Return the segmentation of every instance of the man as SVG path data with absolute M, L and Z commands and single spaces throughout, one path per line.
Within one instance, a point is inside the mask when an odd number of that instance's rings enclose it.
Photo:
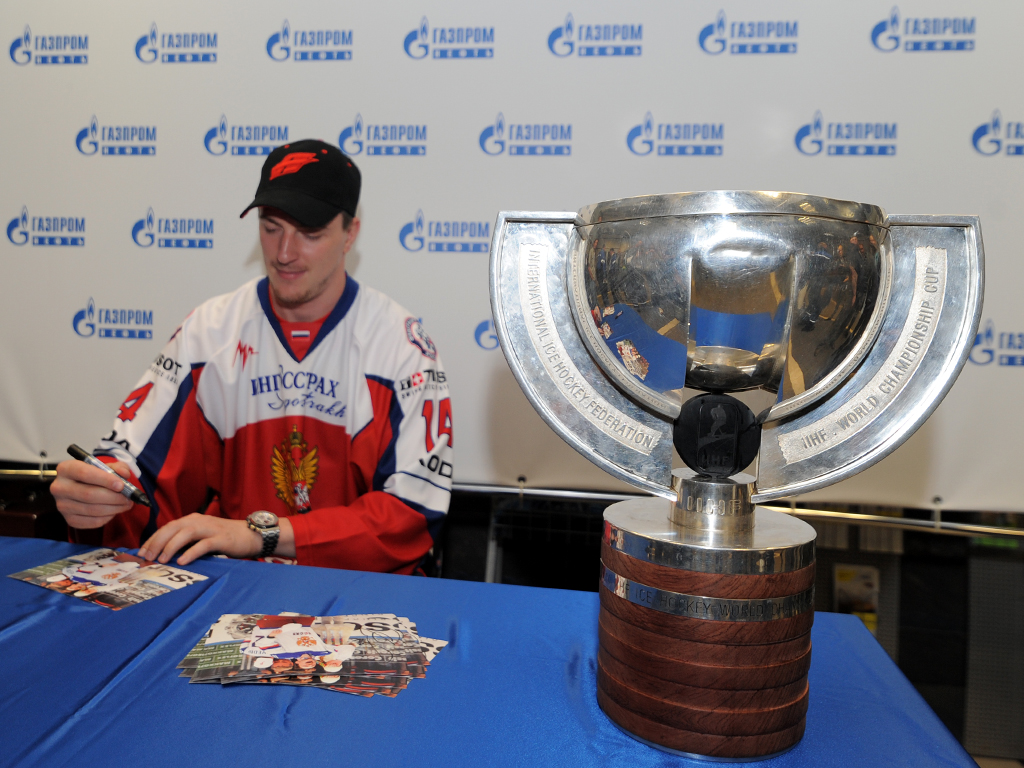
M 151 509 L 123 498 L 119 479 L 77 460 L 60 463 L 51 491 L 72 529 L 102 529 L 104 546 L 141 547 L 139 555 L 165 563 L 185 546 L 191 545 L 177 561 L 182 566 L 211 551 L 235 557 L 281 557 L 316 566 L 412 573 L 431 547 L 450 502 L 452 427 L 446 378 L 434 346 L 418 320 L 387 297 L 345 275 L 345 257 L 358 236 L 359 170 L 337 147 L 308 139 L 275 149 L 265 162 L 255 198 L 242 214 L 259 207 L 259 232 L 267 276 L 202 304 L 188 316 L 120 408 L 113 430 L 96 452 L 122 476 L 143 487 L 154 505 Z

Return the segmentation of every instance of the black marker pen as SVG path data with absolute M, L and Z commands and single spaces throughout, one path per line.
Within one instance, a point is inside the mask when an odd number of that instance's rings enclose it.
M 131 500 L 148 507 L 152 507 L 151 501 L 144 492 L 123 478 L 107 465 L 99 460 L 76 444 L 72 444 L 67 449 L 69 454 L 74 458 L 109 473 L 122 481 L 124 485 L 120 493 Z

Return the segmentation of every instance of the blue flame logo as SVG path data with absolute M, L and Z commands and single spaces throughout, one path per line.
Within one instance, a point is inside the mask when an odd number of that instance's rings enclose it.
M 702 50 L 710 54 L 715 55 L 720 54 L 726 50 L 727 45 L 725 36 L 726 22 L 724 11 L 720 10 L 713 24 L 709 24 L 703 28 L 699 34 L 698 42 Z
M 547 43 L 552 54 L 561 57 L 566 57 L 571 55 L 574 50 L 574 44 L 573 39 L 575 24 L 571 13 L 567 14 L 563 26 L 556 28 L 550 33 Z
M 226 117 L 222 115 L 217 126 L 213 127 L 205 134 L 204 141 L 204 145 L 207 151 L 214 155 L 222 155 L 226 153 L 228 149 L 227 134 L 227 126 Z
M 350 156 L 360 154 L 363 149 L 363 143 L 362 139 L 363 131 L 363 119 L 360 114 L 357 114 L 352 125 L 343 129 L 339 135 L 338 144 L 342 151 Z
M 132 230 L 132 237 L 135 243 L 142 247 L 150 247 L 154 241 L 154 231 L 155 217 L 152 208 L 149 208 L 145 217 L 136 222 Z
M 993 348 L 995 344 L 995 330 L 993 321 L 990 319 L 985 322 L 984 329 L 977 334 L 975 340 L 974 345 L 969 356 L 969 360 L 973 363 L 979 365 L 986 365 L 991 363 L 995 358 L 995 352 Z
M 820 137 L 823 129 L 823 118 L 820 111 L 816 111 L 812 123 L 802 126 L 797 132 L 795 138 L 795 143 L 798 150 L 805 155 L 817 155 L 823 150 L 823 142 Z
M 972 133 L 972 143 L 976 151 L 983 155 L 989 156 L 998 154 L 1002 148 L 1002 141 L 998 138 L 1001 128 L 1001 115 L 998 109 L 993 112 L 991 120 L 987 123 L 981 125 Z
M 505 148 L 504 134 L 505 124 L 505 120 L 502 113 L 499 113 L 493 125 L 486 128 L 481 132 L 479 139 L 479 144 L 481 148 L 486 154 L 493 155 L 501 154 Z
M 10 57 L 15 64 L 22 65 L 26 65 L 31 62 L 32 56 L 30 48 L 31 42 L 31 32 L 29 26 L 26 25 L 23 36 L 15 39 L 12 43 L 9 50 Z
M 474 337 L 477 344 L 484 350 L 492 350 L 497 349 L 499 345 L 499 341 L 496 335 L 494 325 L 492 319 L 487 319 L 476 326 L 474 333 Z
M 98 123 L 94 114 L 91 119 L 89 126 L 81 130 L 76 137 L 76 146 L 79 152 L 85 155 L 92 155 L 97 153 L 98 149 Z
M 413 59 L 423 59 L 428 55 L 429 51 L 428 39 L 429 33 L 429 27 L 427 18 L 423 17 L 418 28 L 408 33 L 404 40 L 403 45 L 406 54 Z
M 20 216 L 12 219 L 7 228 L 7 235 L 10 241 L 16 245 L 24 245 L 29 240 L 28 223 L 28 217 L 27 208 L 23 206 Z
M 135 46 L 135 54 L 138 59 L 145 63 L 151 63 L 156 61 L 158 57 L 157 44 L 157 27 L 153 22 L 149 34 L 139 38 Z
M 266 46 L 266 50 L 269 57 L 276 61 L 284 61 L 288 59 L 290 55 L 290 47 L 289 43 L 290 35 L 290 27 L 288 21 L 284 19 L 280 33 L 276 32 L 269 37 Z
M 76 334 L 83 337 L 89 337 L 95 334 L 95 323 L 93 321 L 95 314 L 95 305 L 93 300 L 90 296 L 86 308 L 78 311 L 73 318 L 73 328 Z M 85 331 L 81 330 L 84 326 Z
M 889 18 L 876 24 L 871 33 L 871 43 L 877 49 L 884 52 L 890 52 L 900 49 L 900 38 L 899 34 L 900 18 L 898 7 L 894 6 L 891 11 Z
M 641 156 L 650 154 L 653 151 L 654 143 L 652 138 L 653 134 L 653 118 L 651 113 L 647 111 L 642 124 L 634 126 L 627 135 L 626 141 L 628 149 L 633 153 Z
M 415 217 L 414 221 L 406 223 L 400 231 L 399 236 L 400 243 L 404 249 L 414 252 L 422 250 L 426 241 L 423 236 L 424 224 L 424 216 L 422 210 L 418 210 Z

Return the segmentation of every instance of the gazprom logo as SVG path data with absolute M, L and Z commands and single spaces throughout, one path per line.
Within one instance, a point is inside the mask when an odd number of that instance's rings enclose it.
M 572 124 L 550 123 L 506 123 L 503 113 L 499 113 L 493 124 L 483 129 L 480 133 L 478 143 L 482 151 L 489 155 L 499 155 L 505 153 L 512 156 L 571 156 Z
M 136 156 L 152 156 L 156 154 L 157 126 L 135 125 L 100 125 L 94 115 L 90 120 L 89 125 L 81 129 L 76 135 L 75 144 L 79 152 L 85 155 Z
M 290 56 L 291 47 L 290 44 L 290 26 L 287 20 L 284 20 L 281 30 L 270 35 L 266 45 L 266 50 L 269 57 L 276 61 L 286 61 Z
M 974 344 L 969 356 L 970 363 L 983 366 L 996 362 L 1000 366 L 1006 366 L 1019 367 L 1024 366 L 1024 333 L 1018 332 L 997 332 L 996 327 L 992 319 L 988 319 L 984 324 L 983 329 L 976 335 Z
M 26 207 L 22 207 L 21 213 L 10 221 L 6 229 L 8 240 L 15 245 L 24 245 L 30 242 L 34 246 L 85 246 L 86 221 L 84 217 L 66 216 L 30 216 Z
M 566 16 L 564 24 L 552 30 L 548 37 L 548 47 L 552 54 L 559 57 L 569 57 L 575 52 L 578 56 L 589 57 L 602 57 L 641 56 L 642 52 L 643 24 L 576 24 L 571 13 Z
M 998 109 L 993 112 L 991 119 L 976 128 L 972 135 L 972 145 L 977 152 L 983 155 L 990 156 L 1002 153 L 1012 156 L 1024 156 L 1024 123 L 1017 121 L 1004 121 Z
M 434 59 L 489 59 L 494 57 L 494 28 L 474 26 L 444 26 L 431 28 L 426 17 L 422 17 L 418 27 L 407 34 L 403 41 L 403 48 L 407 56 L 414 59 L 424 59 L 430 57 Z
M 14 245 L 23 245 L 28 242 L 30 236 L 29 231 L 29 218 L 27 208 L 23 206 L 20 216 L 15 218 L 10 221 L 7 227 L 7 237 Z
M 429 252 L 468 253 L 489 253 L 491 230 L 489 222 L 464 221 L 454 219 L 426 220 L 422 210 L 418 210 L 413 220 L 402 226 L 399 233 L 399 242 L 406 251 L 417 252 L 425 250 Z
M 823 126 L 823 118 L 821 112 L 817 110 L 811 123 L 803 126 L 797 131 L 795 138 L 795 143 L 797 148 L 802 154 L 809 155 L 817 155 L 821 153 L 824 147 L 824 142 L 822 138 Z
M 83 337 L 89 337 L 95 334 L 96 327 L 94 322 L 96 310 L 93 299 L 90 297 L 86 307 L 78 311 L 74 316 L 72 322 L 72 326 L 76 334 Z
M 567 57 L 572 55 L 575 49 L 574 37 L 575 27 L 573 16 L 569 12 L 562 26 L 554 29 L 548 36 L 548 47 L 552 54 L 561 57 Z
M 94 300 L 90 296 L 86 306 L 73 316 L 72 327 L 75 333 L 82 337 L 91 337 L 125 339 L 153 339 L 153 310 L 109 308 L 96 307 Z
M 135 55 L 142 63 L 152 63 L 159 60 L 163 63 L 216 63 L 217 33 L 188 32 L 184 33 L 168 33 L 160 34 L 155 23 L 153 23 L 148 34 L 144 35 L 138 39 L 135 45 Z
M 342 151 L 350 156 L 364 153 L 370 156 L 425 156 L 427 152 L 427 125 L 408 123 L 364 123 L 361 114 L 357 114 L 352 124 L 344 128 L 339 134 L 338 143 Z
M 285 125 L 264 125 L 260 124 L 230 125 L 223 114 L 216 125 L 208 130 L 204 137 L 204 146 L 209 153 L 216 156 L 228 154 L 235 156 L 268 156 L 276 147 L 289 141 L 289 127 Z
M 797 42 L 799 27 L 797 20 L 764 20 L 727 22 L 724 11 L 720 9 L 714 22 L 703 27 L 698 36 L 699 47 L 708 54 L 715 55 L 727 52 L 731 55 L 758 54 L 797 54 Z
M 969 361 L 977 365 L 989 365 L 996 357 L 995 347 L 996 333 L 994 324 L 992 320 L 988 319 L 985 323 L 984 328 L 976 335 L 973 347 L 969 355 Z
M 900 17 L 898 7 L 893 6 L 889 18 L 877 23 L 872 29 L 871 38 L 872 45 L 877 49 L 884 52 L 891 52 L 900 48 Z
M 214 220 L 210 219 L 185 217 L 179 218 L 157 218 L 152 208 L 149 208 L 145 217 L 135 222 L 131 231 L 133 241 L 140 247 L 150 247 L 155 243 L 158 248 L 193 249 L 213 249 Z
M 266 52 L 271 59 L 278 62 L 290 59 L 297 62 L 318 61 L 347 61 L 352 59 L 353 30 L 332 29 L 326 26 L 292 30 L 288 21 L 284 20 L 280 30 L 270 35 L 266 44 Z
M 88 35 L 33 35 L 29 26 L 25 25 L 23 34 L 12 41 L 9 50 L 10 59 L 16 64 L 22 66 L 30 64 L 45 65 L 88 64 Z
M 930 52 L 971 51 L 975 50 L 976 17 L 908 17 L 901 20 L 899 8 L 894 6 L 891 11 L 889 17 L 875 24 L 871 32 L 871 43 L 878 51 L 891 52 L 902 49 L 907 52 Z
M 801 126 L 795 134 L 795 144 L 798 151 L 805 155 L 819 155 L 823 153 L 830 156 L 895 156 L 898 131 L 897 123 L 875 122 L 824 122 L 821 111 L 817 111 L 811 123 Z
M 493 125 L 489 126 L 482 131 L 479 138 L 479 144 L 481 148 L 486 154 L 493 155 L 502 154 L 505 149 L 505 142 L 504 138 L 505 130 L 505 122 L 503 114 L 499 113 Z
M 626 137 L 626 144 L 629 151 L 636 155 L 645 156 L 653 153 L 659 156 L 719 156 L 723 155 L 724 123 L 685 122 L 681 123 L 655 123 L 652 114 L 647 112 L 642 123 L 631 128 Z
M 338 143 L 341 150 L 346 154 L 351 156 L 360 154 L 363 149 L 363 120 L 360 114 L 357 114 L 353 124 L 343 129 L 340 134 Z
M 204 139 L 204 146 L 209 153 L 215 155 L 221 155 L 226 154 L 228 150 L 227 131 L 227 124 L 226 117 L 222 115 L 217 125 L 206 132 Z
M 494 325 L 492 319 L 487 319 L 478 324 L 474 331 L 474 338 L 478 346 L 485 350 L 496 350 L 499 346 L 499 341 L 496 335 Z

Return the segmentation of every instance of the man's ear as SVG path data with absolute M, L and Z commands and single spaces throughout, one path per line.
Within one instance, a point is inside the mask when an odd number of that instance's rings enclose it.
M 359 233 L 361 223 L 359 218 L 353 218 L 348 229 L 346 230 L 347 238 L 344 250 L 345 254 L 350 250 L 356 240 Z

